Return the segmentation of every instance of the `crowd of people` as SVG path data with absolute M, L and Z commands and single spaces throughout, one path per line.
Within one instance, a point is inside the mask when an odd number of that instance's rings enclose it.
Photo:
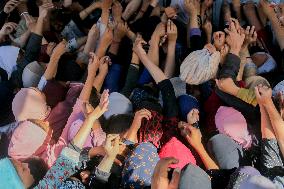
M 184 189 L 280 189 L 284 187 L 284 4 L 279 0 L 110 0 L 3 0 L 0 16 L 0 189 L 48 188 L 67 189 L 117 189 L 121 188 Z

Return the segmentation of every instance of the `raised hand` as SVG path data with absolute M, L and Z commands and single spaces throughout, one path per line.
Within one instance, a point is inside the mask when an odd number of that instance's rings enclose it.
M 225 32 L 227 33 L 226 42 L 229 45 L 230 49 L 230 53 L 234 54 L 238 56 L 243 44 L 245 38 L 245 34 L 242 32 L 238 22 L 237 22 L 233 20 L 230 22 L 230 26 L 228 30 L 226 27 Z
M 165 9 L 165 15 L 166 15 L 168 19 L 176 19 L 177 15 L 177 9 L 173 7 L 168 7 L 166 8 Z
M 136 112 L 133 120 L 132 125 L 133 126 L 137 129 L 139 129 L 141 125 L 143 119 L 145 118 L 146 120 L 150 120 L 152 117 L 151 112 L 149 110 L 145 109 L 142 109 Z
M 13 22 L 8 22 L 7 24 L 6 22 L 0 31 L 0 35 L 4 36 L 7 35 L 11 34 L 16 28 L 17 26 L 17 24 Z
M 119 143 L 120 145 L 120 136 L 117 134 L 108 134 L 106 139 L 106 143 L 105 143 L 104 147 L 106 154 L 107 157 L 115 159 L 115 158 L 119 152 L 120 148 Z
M 178 160 L 172 157 L 166 157 L 168 158 L 161 159 L 157 164 L 154 170 L 154 173 L 151 182 L 151 188 L 154 189 L 177 189 L 179 184 L 180 176 L 180 169 L 178 168 L 175 169 L 173 173 L 172 178 L 170 181 L 168 178 L 168 170 L 169 165 L 178 163 Z
M 100 73 L 104 73 L 106 75 L 108 73 L 108 69 L 111 64 L 111 60 L 109 56 L 105 56 L 100 59 L 99 67 L 99 71 Z
M 143 45 L 148 44 L 143 40 L 141 35 L 137 35 L 137 37 L 133 45 L 133 50 L 138 56 L 142 54 L 146 54 L 146 52 L 143 48 Z
M 166 34 L 166 24 L 165 24 L 161 22 L 162 23 L 160 23 L 157 25 L 153 34 L 158 37 L 160 38 L 165 36 Z
M 245 32 L 245 38 L 243 46 L 247 46 L 251 44 L 255 44 L 257 40 L 257 34 L 255 30 L 255 27 L 253 26 L 247 26 Z
M 36 24 L 36 19 L 35 19 L 31 16 L 28 14 L 23 14 L 23 18 L 24 17 L 27 28 L 31 31 L 33 30 Z
M 198 109 L 195 109 L 195 108 L 191 110 L 187 115 L 187 122 L 191 125 L 199 121 L 199 113 Z
M 63 55 L 66 51 L 66 47 L 67 41 L 66 40 L 62 40 L 59 44 L 58 43 L 54 49 L 52 54 L 57 56 L 58 57 Z
M 7 14 L 11 13 L 21 2 L 20 0 L 12 0 L 8 1 L 4 7 L 3 11 Z
M 182 133 L 185 137 L 185 138 L 192 147 L 195 148 L 195 149 L 200 147 L 201 145 L 202 147 L 202 135 L 199 129 L 192 126 L 193 125 L 185 124 L 187 125 L 183 128 Z
M 238 92 L 239 88 L 237 87 L 232 79 L 233 78 L 222 78 L 224 79 L 215 80 L 216 82 L 217 87 L 222 91 L 229 94 L 236 96 Z
M 110 8 L 112 4 L 112 0 L 103 0 L 102 3 L 102 9 L 106 10 L 110 9 Z
M 54 7 L 53 3 L 46 3 L 42 5 L 39 7 L 39 18 L 44 19 L 46 19 L 47 16 L 49 11 L 54 8 Z
M 109 100 L 109 90 L 104 90 L 101 96 L 99 106 L 101 110 L 102 113 L 106 112 L 108 110 Z
M 167 34 L 168 42 L 176 42 L 178 33 L 177 32 L 177 28 L 175 24 L 169 19 L 167 23 Z
M 255 88 L 255 93 L 257 101 L 259 105 L 266 105 L 269 101 L 270 103 L 272 99 L 272 92 L 271 88 L 268 87 L 261 84 L 256 87 Z
M 123 23 L 121 22 L 117 24 L 114 31 L 114 39 L 116 42 L 120 42 L 120 41 L 126 34 L 128 30 L 128 28 L 127 23 Z

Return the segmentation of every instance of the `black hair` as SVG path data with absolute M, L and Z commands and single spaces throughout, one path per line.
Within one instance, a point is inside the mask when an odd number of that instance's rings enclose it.
M 44 161 L 43 159 L 37 157 L 33 157 L 29 158 L 22 162 L 29 164 L 28 165 L 30 172 L 34 179 L 35 180 L 33 184 L 30 188 L 32 188 L 36 186 L 43 177 L 44 177 L 48 170 L 48 166 L 47 165 Z
M 103 127 L 102 126 L 103 131 L 107 134 L 121 134 L 127 131 L 130 127 L 132 123 L 133 119 L 133 115 L 129 114 L 117 114 L 119 115 L 114 115 L 112 116 L 107 120 L 106 121 Z

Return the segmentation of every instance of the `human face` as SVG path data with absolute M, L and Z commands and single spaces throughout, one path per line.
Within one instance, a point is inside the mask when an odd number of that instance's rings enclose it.
M 224 45 L 225 43 L 225 33 L 221 31 L 216 31 L 218 32 L 214 32 L 213 35 L 213 44 L 216 48 L 219 52 L 220 51 Z
M 33 177 L 30 172 L 30 170 L 28 164 L 29 163 L 23 163 L 17 160 L 13 159 L 11 159 L 11 161 L 13 164 L 17 172 L 23 183 L 26 188 L 29 188 L 35 181 Z

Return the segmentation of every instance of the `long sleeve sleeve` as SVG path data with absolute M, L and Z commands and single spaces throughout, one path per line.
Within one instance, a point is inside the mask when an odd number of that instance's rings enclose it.
M 59 188 L 64 181 L 65 180 L 71 176 L 76 172 L 76 169 L 75 169 L 79 162 L 79 158 L 80 154 L 77 152 L 67 147 L 63 149 L 63 150 L 53 166 L 51 167 L 45 176 L 39 183 L 35 188 L 36 189 L 57 188 Z
M 129 98 L 130 95 L 132 91 L 135 87 L 137 84 L 137 82 L 139 78 L 139 70 L 138 66 L 139 68 L 138 64 L 137 67 L 131 64 L 129 67 L 127 75 L 125 84 L 122 90 L 121 89 L 121 94 L 122 94 L 128 98 Z
M 0 12 L 0 28 L 2 28 L 5 23 L 7 16 L 8 18 L 8 13 L 7 15 L 3 10 Z
M 171 118 L 172 117 L 177 117 L 178 115 L 178 106 L 176 101 L 176 97 L 175 95 L 173 86 L 170 80 L 166 79 L 158 83 L 158 86 L 160 90 L 162 95 L 163 105 L 164 116 L 167 117 Z

